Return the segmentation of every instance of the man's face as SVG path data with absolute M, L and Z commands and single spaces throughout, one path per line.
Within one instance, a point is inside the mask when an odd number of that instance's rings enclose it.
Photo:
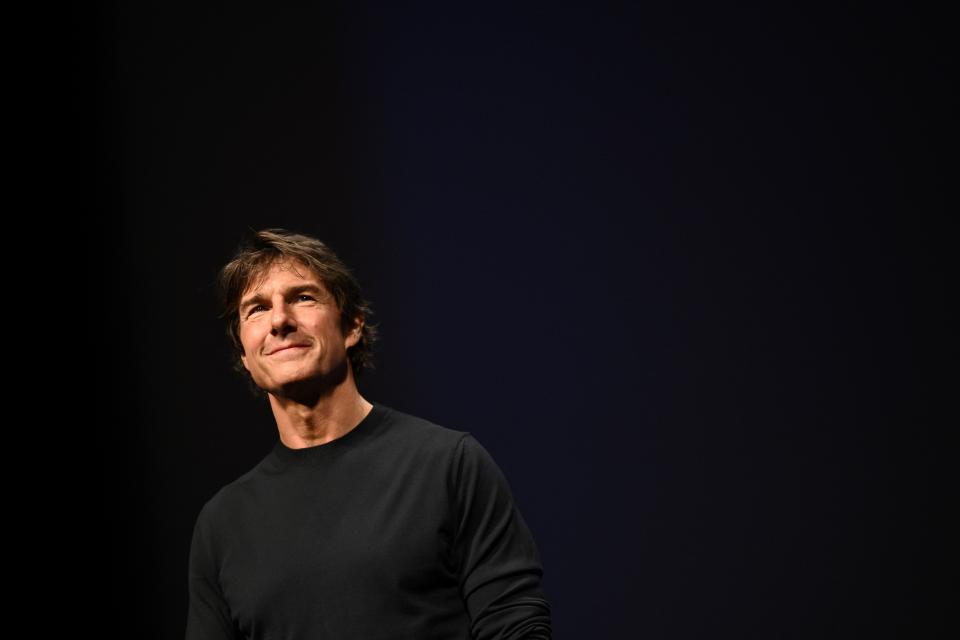
M 322 384 L 326 377 L 341 375 L 348 365 L 346 351 L 359 341 L 361 323 L 359 317 L 351 327 L 342 327 L 341 316 L 335 300 L 318 277 L 302 263 L 285 261 L 273 263 L 263 277 L 255 279 L 241 297 L 239 312 L 240 339 L 243 349 L 242 362 L 258 386 L 275 395 L 287 385 L 315 381 Z

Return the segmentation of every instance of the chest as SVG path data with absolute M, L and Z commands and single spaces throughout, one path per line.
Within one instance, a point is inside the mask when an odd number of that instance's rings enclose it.
M 398 474 L 396 469 L 369 469 L 364 473 L 351 475 L 351 482 L 337 482 L 321 474 L 310 474 L 259 488 L 249 496 L 248 506 L 231 531 L 222 558 L 220 584 L 239 624 L 254 638 L 258 627 L 277 629 L 286 624 L 361 625 L 367 617 L 389 617 L 397 607 L 407 606 L 419 598 L 432 599 L 436 593 L 457 591 L 456 568 L 450 554 L 452 517 L 445 487 L 427 474 Z

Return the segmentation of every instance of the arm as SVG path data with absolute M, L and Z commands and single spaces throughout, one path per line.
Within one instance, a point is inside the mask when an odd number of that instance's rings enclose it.
M 542 567 L 534 540 L 515 505 L 506 479 L 489 454 L 477 441 L 468 435 L 459 442 L 453 464 L 453 493 L 456 503 L 456 534 L 454 540 L 454 550 L 459 560 L 461 589 L 471 621 L 472 635 L 479 640 L 499 639 L 506 640 L 533 639 L 549 640 L 551 636 L 550 610 L 541 588 Z
M 186 640 L 239 640 L 241 637 L 232 620 L 228 605 L 220 589 L 215 551 L 206 521 L 205 512 L 201 512 L 194 529 L 189 561 L 188 584 L 189 601 L 186 630 Z

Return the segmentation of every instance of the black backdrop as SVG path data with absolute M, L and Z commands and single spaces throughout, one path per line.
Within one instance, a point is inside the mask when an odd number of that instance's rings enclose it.
M 76 15 L 97 50 L 76 78 L 96 124 L 95 154 L 76 154 L 92 180 L 98 215 L 83 226 L 103 243 L 89 263 L 111 291 L 107 304 L 113 328 L 96 386 L 103 554 L 92 555 L 107 581 L 107 637 L 177 638 L 184 626 L 186 562 L 193 519 L 206 498 L 260 460 L 277 435 L 268 409 L 231 373 L 212 281 L 245 229 L 280 226 L 318 235 L 353 266 L 373 303 L 383 336 L 375 372 L 360 385 L 366 397 L 476 435 L 501 464 L 541 548 L 557 638 L 691 638 L 934 637 L 958 602 L 947 517 L 956 506 L 946 398 L 955 393 L 956 350 L 947 267 L 949 251 L 945 126 L 955 107 L 944 17 L 902 6 L 824 7 L 593 3 L 539 8 L 336 2 L 320 8 L 210 8 L 191 3 L 145 2 Z

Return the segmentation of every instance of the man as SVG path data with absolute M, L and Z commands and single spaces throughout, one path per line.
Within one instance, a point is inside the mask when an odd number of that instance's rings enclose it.
M 253 469 L 218 492 L 202 509 L 196 522 L 190 554 L 187 640 L 265 639 L 302 640 L 499 638 L 550 638 L 550 609 L 540 586 L 542 570 L 534 540 L 513 503 L 507 483 L 488 453 L 469 434 L 450 430 L 364 399 L 354 380 L 370 362 L 370 347 L 376 335 L 368 320 L 371 311 L 350 271 L 327 246 L 314 238 L 277 229 L 257 232 L 222 270 L 220 279 L 229 333 L 238 355 L 238 366 L 269 399 L 280 436 L 271 452 Z

